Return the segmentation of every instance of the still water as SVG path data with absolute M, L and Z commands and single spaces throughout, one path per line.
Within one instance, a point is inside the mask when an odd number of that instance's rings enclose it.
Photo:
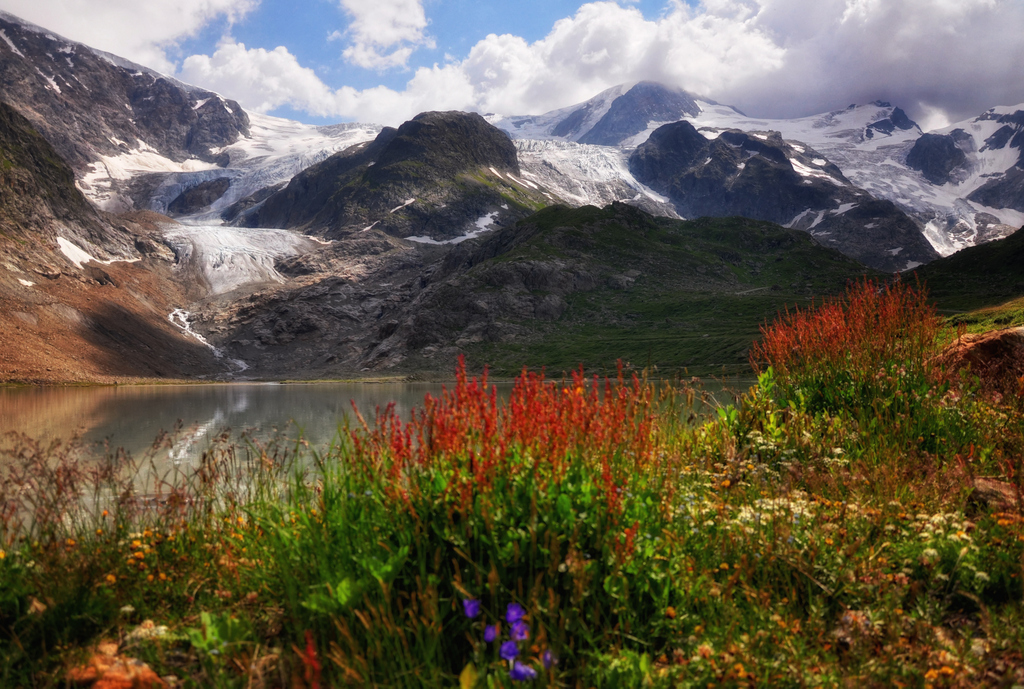
M 318 449 L 328 446 L 352 414 L 352 403 L 372 423 L 376 407 L 394 402 L 401 417 L 407 420 L 412 407 L 422 405 L 426 393 L 439 394 L 442 386 L 436 383 L 383 383 L 253 384 L 227 384 L 83 387 L 77 388 L 0 388 L 0 432 L 15 431 L 43 441 L 68 438 L 73 433 L 79 435 L 84 445 L 121 447 L 139 457 L 152 447 L 159 433 L 182 426 L 170 455 L 178 461 L 195 459 L 221 431 L 229 430 L 236 436 L 247 431 L 253 438 L 265 440 L 279 431 L 291 437 L 301 436 Z
M 195 461 L 218 434 L 229 429 L 236 438 L 244 431 L 257 440 L 267 440 L 279 432 L 294 439 L 300 435 L 318 450 L 329 446 L 347 422 L 355 423 L 352 412 L 353 402 L 371 424 L 376 409 L 393 402 L 401 418 L 408 419 L 412 408 L 422 405 L 425 394 L 440 395 L 442 383 L 396 383 L 230 384 L 48 388 L 0 388 L 0 436 L 13 431 L 46 442 L 57 439 L 66 440 L 74 433 L 81 438 L 83 446 L 102 453 L 104 445 L 112 449 L 122 447 L 138 458 L 150 450 L 159 434 L 180 425 L 181 431 L 175 435 L 173 447 L 161 453 L 160 462 L 180 463 Z M 713 403 L 733 401 L 722 389 L 745 389 L 744 381 L 733 381 L 728 385 L 710 382 L 704 388 L 714 393 Z M 499 397 L 507 397 L 512 388 L 511 383 L 497 385 Z

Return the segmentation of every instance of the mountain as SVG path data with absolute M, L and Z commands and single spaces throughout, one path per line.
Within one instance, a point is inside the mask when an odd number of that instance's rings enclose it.
M 497 118 L 493 123 L 517 139 L 547 139 L 554 138 L 586 144 L 617 146 L 650 128 L 652 122 L 658 125 L 700 115 L 701 109 L 695 96 L 684 91 L 653 82 L 644 81 L 631 85 L 620 85 L 606 90 L 586 102 L 537 116 Z
M 98 161 L 127 154 L 156 156 L 177 164 L 192 160 L 222 165 L 227 161 L 216 151 L 248 134 L 249 119 L 238 104 L 209 91 L 192 87 L 143 67 L 62 38 L 5 13 L 0 13 L 0 98 L 23 114 L 76 172 L 82 173 Z
M 940 307 L 948 311 L 957 312 L 1001 305 L 1024 294 L 1024 231 L 1020 230 L 1005 237 L 977 246 L 967 248 L 917 269 L 915 274 L 928 288 L 930 295 Z M 995 326 L 1007 324 L 996 322 Z
M 938 258 L 915 224 L 890 202 L 880 201 L 850 183 L 838 168 L 812 149 L 785 140 L 777 133 L 749 135 L 737 130 L 724 130 L 709 140 L 688 121 L 684 120 L 658 128 L 629 157 L 630 170 L 635 178 L 671 199 L 682 217 L 739 215 L 774 222 L 810 232 L 818 241 L 878 270 L 897 272 Z
M 1004 236 L 1024 223 L 1024 215 L 1005 194 L 1011 194 L 1021 149 L 1013 147 L 1024 106 L 995 108 L 977 117 L 926 134 L 898 108 L 882 101 L 808 117 L 789 120 L 768 120 L 745 117 L 729 107 L 702 105 L 703 111 L 693 122 L 701 131 L 713 132 L 733 128 L 749 132 L 779 131 L 785 139 L 808 144 L 841 169 L 846 178 L 878 199 L 892 202 L 919 224 L 930 243 L 942 255 Z M 985 184 L 994 193 L 984 196 L 974 195 Z
M 232 356 L 246 361 L 255 375 L 335 377 L 354 370 L 419 372 L 445 369 L 458 353 L 465 353 L 474 367 L 490 364 L 499 374 L 515 374 L 525 362 L 560 372 L 580 365 L 605 371 L 620 356 L 640 366 L 650 363 L 671 369 L 744 370 L 747 348 L 762 324 L 788 303 L 808 303 L 812 296 L 842 292 L 848 280 L 863 276 L 866 268 L 836 251 L 820 246 L 807 234 L 768 223 L 739 218 L 682 221 L 656 217 L 634 207 L 616 203 L 603 208 L 550 206 L 508 227 L 451 247 L 413 247 L 378 233 L 357 233 L 335 241 L 322 257 L 311 253 L 281 265 L 297 282 L 278 290 L 255 294 L 223 312 L 202 317 L 195 326 Z M 313 274 L 307 269 L 318 261 L 328 261 Z
M 430 112 L 420 114 L 397 129 L 385 128 L 372 143 L 354 146 L 298 173 L 286 187 L 238 214 L 238 221 L 251 226 L 295 228 L 333 238 L 374 228 L 391 235 L 426 242 L 448 242 L 494 225 L 521 218 L 547 202 L 537 185 L 521 179 L 515 147 L 509 137 L 476 114 L 456 112 Z
M 177 80 L 124 59 L 63 38 L 9 14 L 0 11 L 0 101 L 6 102 L 30 121 L 75 172 L 79 187 L 93 203 L 107 210 L 153 210 L 166 214 L 170 203 L 192 186 L 221 179 L 231 187 L 214 200 L 213 214 L 257 190 L 286 182 L 298 171 L 353 144 L 372 139 L 381 128 L 374 125 L 337 125 L 317 127 L 246 112 L 234 101 Z
M 350 123 L 319 128 L 244 111 L 232 101 L 64 39 L 5 14 L 0 17 L 0 306 L 0 378 L 24 380 L 114 380 L 120 377 L 337 377 L 365 371 L 448 371 L 457 353 L 511 374 L 524 363 L 562 368 L 606 366 L 619 357 L 671 368 L 745 368 L 745 350 L 761 323 L 787 304 L 841 291 L 848 280 L 872 271 L 848 256 L 889 272 L 929 261 L 936 255 L 921 233 L 922 217 L 884 196 L 903 194 L 906 180 L 962 193 L 971 178 L 978 182 L 956 208 L 974 223 L 978 240 L 1004 233 L 1008 216 L 982 203 L 1017 204 L 1018 124 L 1012 111 L 994 110 L 966 135 L 952 130 L 927 138 L 899 109 L 882 102 L 798 120 L 762 121 L 684 92 L 645 82 L 614 88 L 581 105 L 495 127 L 475 113 L 425 112 L 396 128 Z
M 813 148 L 821 157 L 840 168 L 847 179 L 880 201 L 892 202 L 918 225 L 930 244 L 941 255 L 1003 236 L 1024 223 L 1021 198 L 1024 181 L 1020 161 L 1020 124 L 1024 117 L 1024 105 L 994 108 L 982 115 L 927 134 L 900 109 L 883 100 L 795 119 L 769 119 L 749 117 L 734 108 L 689 95 L 697 109 L 675 105 L 669 88 L 660 90 L 650 88 L 645 92 L 666 102 L 659 115 L 647 118 L 647 126 L 634 134 L 622 129 L 622 138 L 602 140 L 618 148 L 632 149 L 644 143 L 661 125 L 684 119 L 709 136 L 731 129 L 765 135 L 777 131 L 783 139 Z M 620 85 L 606 91 L 590 101 L 537 116 L 495 118 L 494 122 L 514 136 L 520 149 L 538 147 L 533 141 L 556 142 L 565 146 L 580 141 L 629 89 Z M 603 202 L 611 190 L 632 189 L 646 198 L 653 198 L 636 180 L 623 175 L 616 181 L 588 174 L 585 164 L 576 173 L 579 190 L 593 195 L 592 201 Z M 523 170 L 535 174 L 549 162 L 563 172 L 575 167 L 567 161 L 567 149 L 592 159 L 593 153 L 582 148 L 560 148 L 545 142 L 551 161 L 540 156 Z M 577 129 L 567 126 L 573 113 L 589 113 Z M 572 183 L 561 182 L 559 187 L 572 190 Z
M 166 318 L 173 305 L 197 298 L 187 277 L 174 274 L 174 254 L 162 243 L 158 230 L 147 216 L 113 217 L 96 210 L 75 187 L 73 172 L 32 124 L 6 104 L 0 103 L 0 352 L 0 380 L 34 382 L 87 380 L 112 382 L 124 378 L 207 375 L 222 369 L 211 349 L 184 335 Z

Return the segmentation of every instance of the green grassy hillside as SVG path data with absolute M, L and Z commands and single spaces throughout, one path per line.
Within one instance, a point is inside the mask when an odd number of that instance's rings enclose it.
M 788 230 L 771 223 L 739 218 L 705 218 L 690 222 L 656 218 L 628 205 L 614 204 L 604 209 L 553 207 L 541 211 L 461 257 L 462 264 L 428 308 L 441 328 L 452 313 L 459 314 L 450 325 L 467 330 L 465 312 L 483 311 L 515 336 L 485 336 L 464 346 L 470 365 L 489 364 L 499 374 L 515 373 L 525 362 L 559 372 L 583 365 L 590 371 L 608 371 L 619 358 L 637 367 L 658 367 L 660 374 L 747 372 L 747 351 L 760 326 L 788 305 L 809 305 L 813 297 L 839 293 L 849 281 L 873 272 L 834 250 L 823 248 L 805 233 Z M 533 311 L 521 305 L 532 302 Z
M 964 324 L 970 331 L 981 331 L 1024 324 L 1024 232 L 1019 231 L 1003 239 L 964 249 L 950 256 L 921 267 L 916 272 L 918 278 L 924 282 L 942 314 L 947 316 L 952 325 Z

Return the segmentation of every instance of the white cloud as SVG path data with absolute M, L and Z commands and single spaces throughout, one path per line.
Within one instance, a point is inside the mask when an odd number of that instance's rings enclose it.
M 403 89 L 329 87 L 286 48 L 250 48 L 226 36 L 211 55 L 193 55 L 182 62 L 178 77 L 235 98 L 251 109 L 266 111 L 284 105 L 318 116 L 396 124 L 425 109 L 468 109 L 506 114 L 533 114 L 581 101 L 614 84 L 647 79 L 674 85 L 738 107 L 752 115 L 771 117 L 806 115 L 879 99 L 890 100 L 924 122 L 958 121 L 995 105 L 1024 103 L 1020 65 L 1024 63 L 1024 3 L 1019 0 L 705 0 L 695 8 L 680 0 L 669 0 L 660 16 L 648 20 L 629 0 L 586 2 L 573 15 L 555 22 L 547 36 L 531 43 L 518 36 L 490 34 L 478 41 L 466 55 L 414 71 Z M 130 0 L 0 0 L 5 9 L 70 37 L 166 71 L 174 70 L 163 50 L 218 17 L 237 18 L 249 11 L 259 0 L 181 0 L 176 4 Z M 407 66 L 420 47 L 433 46 L 423 0 L 336 0 L 352 20 L 346 30 L 333 36 L 344 44 L 344 59 L 373 70 Z
M 348 87 L 332 90 L 323 83 L 312 69 L 301 66 L 295 56 L 282 46 L 270 51 L 260 48 L 251 49 L 229 38 L 224 38 L 212 56 L 194 55 L 185 60 L 178 78 L 210 89 L 237 100 L 251 110 L 266 112 L 285 105 L 322 117 L 348 118 L 366 122 L 397 124 L 426 109 L 471 109 L 475 106 L 473 90 L 458 70 L 441 67 L 419 69 L 401 93 L 382 86 L 361 91 Z
M 202 86 L 239 100 L 246 107 L 263 113 L 286 104 L 296 105 L 314 115 L 325 116 L 337 114 L 333 109 L 333 93 L 316 75 L 313 70 L 301 66 L 295 56 L 282 47 L 269 51 L 261 48 L 251 49 L 229 38 L 224 38 L 212 56 L 194 55 L 185 59 L 178 77 L 184 81 Z
M 332 34 L 332 38 L 351 37 L 352 44 L 343 51 L 344 58 L 352 64 L 369 69 L 384 69 L 406 65 L 415 48 L 422 46 L 433 48 L 435 43 L 425 32 L 428 23 L 421 0 L 340 0 L 341 6 L 351 18 L 351 23 L 346 32 Z
M 177 0 L 170 2 L 151 0 L 4 0 L 2 9 L 78 42 L 121 56 L 169 74 L 175 72 L 175 66 L 166 56 L 165 49 L 182 39 L 193 35 L 215 18 L 225 17 L 232 22 L 242 17 L 256 6 L 259 0 Z
M 760 8 L 754 22 L 787 51 L 782 68 L 767 78 L 741 81 L 714 91 L 718 98 L 754 112 L 782 116 L 805 114 L 883 98 L 904 107 L 912 116 L 924 118 L 943 112 L 954 121 L 978 114 L 995 104 L 1016 104 L 1024 101 L 1024 85 L 1018 65 L 1024 64 L 1024 41 L 1020 29 L 1024 24 L 1024 4 L 1016 0 L 759 0 Z
M 784 117 L 810 114 L 879 99 L 891 100 L 928 124 L 973 116 L 996 104 L 1014 104 L 1024 101 L 1019 65 L 1024 64 L 1024 4 L 1016 0 L 705 0 L 697 9 L 673 0 L 658 19 L 646 19 L 636 7 L 609 2 L 584 3 L 573 16 L 556 21 L 547 37 L 533 43 L 512 35 L 489 35 L 478 42 L 464 59 L 418 69 L 402 92 L 384 88 L 331 90 L 284 49 L 268 52 L 227 43 L 211 58 L 193 57 L 186 61 L 182 77 L 219 90 L 259 110 L 284 103 L 317 115 L 398 123 L 422 110 L 454 108 L 513 114 L 537 113 L 581 101 L 614 84 L 645 79 L 665 82 L 739 107 L 751 115 Z M 377 67 L 401 63 L 423 38 L 426 25 L 419 0 L 395 0 L 374 20 L 367 4 L 354 9 L 349 57 Z M 393 9 L 406 2 L 412 20 L 395 25 Z M 367 0 L 344 0 L 354 6 Z
M 419 68 L 402 92 L 381 88 L 358 92 L 347 88 L 331 91 L 282 47 L 274 51 L 250 50 L 232 42 L 222 43 L 213 57 L 193 56 L 184 62 L 181 78 L 221 92 L 261 111 L 284 103 L 316 115 L 372 120 L 386 124 L 396 124 L 425 109 L 469 109 L 507 114 L 537 112 L 583 100 L 608 87 L 626 81 L 656 79 L 701 92 L 755 74 L 764 74 L 778 68 L 784 52 L 748 21 L 725 19 L 706 13 L 694 13 L 682 3 L 657 21 L 646 20 L 639 10 L 608 1 L 584 4 L 574 16 L 557 21 L 548 36 L 532 44 L 517 36 L 491 34 L 475 45 L 463 61 Z M 294 79 L 281 76 L 294 73 Z

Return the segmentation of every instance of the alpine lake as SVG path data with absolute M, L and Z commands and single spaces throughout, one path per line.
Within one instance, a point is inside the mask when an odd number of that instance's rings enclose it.
M 440 396 L 446 384 L 438 382 L 315 382 L 307 383 L 249 383 L 51 387 L 0 387 L 0 450 L 13 444 L 17 436 L 26 436 L 45 446 L 55 442 L 72 443 L 77 453 L 101 457 L 122 449 L 138 459 L 143 459 L 161 474 L 178 466 L 194 464 L 217 440 L 261 444 L 274 440 L 294 442 L 300 439 L 319 452 L 338 442 L 347 429 L 358 425 L 355 408 L 371 426 L 378 411 L 393 403 L 398 416 L 407 421 L 414 408 L 422 407 L 426 395 Z M 696 401 L 693 406 L 705 409 L 733 402 L 733 393 L 744 391 L 754 381 L 734 378 L 702 380 L 706 401 Z M 498 381 L 495 385 L 500 405 L 510 395 L 514 383 Z M 679 407 L 681 413 L 689 414 L 691 409 Z M 8 460 L 0 453 L 0 465 Z

